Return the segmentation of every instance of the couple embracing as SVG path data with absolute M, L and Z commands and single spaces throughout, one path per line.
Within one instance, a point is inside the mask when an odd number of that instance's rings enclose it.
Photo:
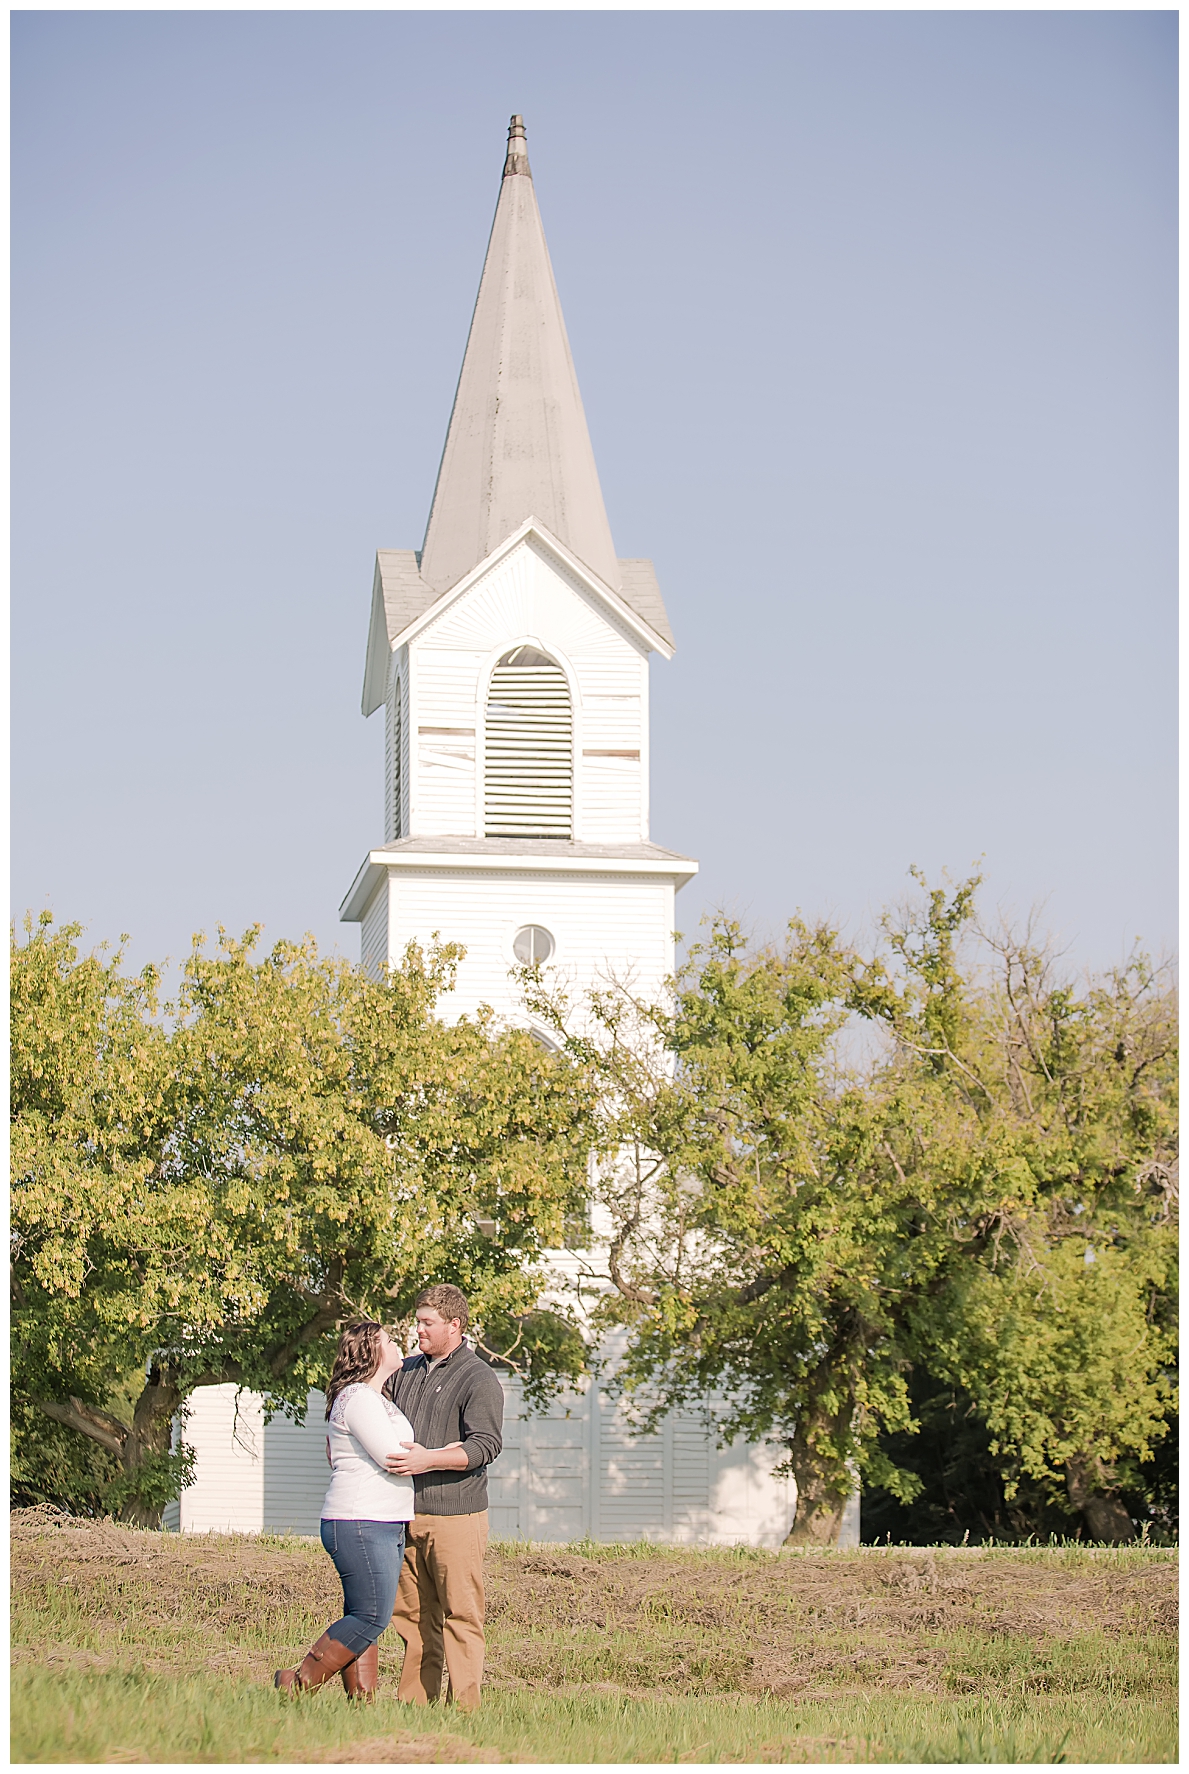
M 483 1562 L 488 1533 L 486 1469 L 502 1448 L 503 1390 L 495 1374 L 465 1342 L 469 1304 L 459 1288 L 443 1284 L 427 1288 L 415 1302 L 419 1355 L 407 1358 L 378 1322 L 355 1323 L 343 1331 L 327 1391 L 327 1448 L 332 1477 L 322 1508 L 321 1537 L 343 1584 L 344 1610 L 295 1669 L 277 1671 L 275 1685 L 290 1692 L 314 1688 L 338 1674 L 349 1697 L 370 1701 L 376 1695 L 379 1638 L 391 1619 L 406 1645 L 397 1698 L 421 1705 L 438 1699 L 445 1669 L 449 1700 L 469 1711 L 479 1704 L 484 1652 Z

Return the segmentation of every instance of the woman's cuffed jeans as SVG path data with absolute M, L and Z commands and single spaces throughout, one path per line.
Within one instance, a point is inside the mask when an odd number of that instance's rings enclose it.
M 400 1522 L 322 1519 L 321 1542 L 333 1562 L 343 1585 L 344 1616 L 328 1628 L 329 1635 L 359 1655 L 377 1641 L 387 1626 L 393 1613 L 404 1555 L 406 1523 Z

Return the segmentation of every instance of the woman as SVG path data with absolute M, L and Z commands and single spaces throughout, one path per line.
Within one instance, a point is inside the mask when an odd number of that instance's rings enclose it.
M 350 1698 L 374 1701 L 378 1679 L 378 1640 L 392 1616 L 403 1558 L 406 1523 L 415 1515 L 413 1479 L 388 1473 L 384 1459 L 415 1440 L 411 1423 L 380 1391 L 386 1381 L 403 1364 L 402 1352 L 379 1323 L 367 1321 L 349 1325 L 342 1333 L 327 1392 L 328 1456 L 333 1476 L 322 1507 L 321 1539 L 343 1583 L 344 1613 L 317 1641 L 298 1668 L 275 1672 L 274 1686 L 292 1692 L 318 1687 L 338 1673 Z

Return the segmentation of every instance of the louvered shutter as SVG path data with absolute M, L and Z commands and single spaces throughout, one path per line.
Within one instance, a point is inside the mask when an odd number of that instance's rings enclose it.
M 572 837 L 572 713 L 567 679 L 559 666 L 534 653 L 532 663 L 512 663 L 529 650 L 519 649 L 495 667 L 490 684 L 486 714 L 485 773 L 485 833 L 493 837 Z
M 395 697 L 392 724 L 392 764 L 391 777 L 393 801 L 391 823 L 393 839 L 400 839 L 402 834 L 402 684 L 398 677 L 395 686 Z

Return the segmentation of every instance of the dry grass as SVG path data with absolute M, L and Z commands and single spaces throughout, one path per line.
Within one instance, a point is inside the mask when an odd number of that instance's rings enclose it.
M 447 1713 L 436 1732 L 393 1703 L 391 1719 L 348 1718 L 345 1707 L 307 1706 L 307 1727 L 285 1723 L 263 1754 L 214 1755 L 215 1743 L 167 1759 L 274 1759 L 336 1761 L 556 1759 L 931 1760 L 943 1725 L 959 1760 L 984 1760 L 1005 1745 L 1040 1752 L 999 1759 L 1053 1759 L 1067 1730 L 1069 1759 L 1164 1760 L 1174 1755 L 1176 1554 L 1152 1551 L 887 1549 L 818 1554 L 584 1546 L 564 1550 L 504 1544 L 489 1553 L 489 1699 L 478 1725 Z M 339 1608 L 334 1571 L 316 1541 L 244 1537 L 185 1539 L 22 1512 L 13 1521 L 14 1651 L 18 1684 L 68 1678 L 80 1696 L 107 1694 L 132 1666 L 141 1682 L 198 1684 L 193 1691 L 234 1695 L 262 1689 L 273 1667 L 296 1658 Z M 400 1641 L 381 1642 L 381 1687 L 391 1692 L 399 1665 Z M 100 1759 L 144 1759 L 135 1734 L 123 1734 Z M 53 1759 L 44 1732 L 26 1759 Z M 566 1706 L 574 1717 L 565 1744 L 555 1735 Z M 646 1714 L 669 1722 L 632 1737 Z M 578 1755 L 583 1734 L 605 1754 Z
M 1039 1686 L 1052 1666 L 1078 1663 L 1079 1640 L 1159 1635 L 1176 1631 L 1176 1565 L 1094 1563 L 1083 1555 L 869 1550 L 848 1558 L 829 1553 L 743 1559 L 737 1556 L 583 1556 L 502 1549 L 493 1567 L 490 1585 L 494 1680 L 509 1687 L 556 1680 L 555 1654 L 540 1639 L 537 1622 L 562 1623 L 576 1645 L 591 1635 L 615 1635 L 640 1648 L 617 1657 L 621 1680 L 687 1692 L 737 1691 L 781 1696 L 873 1685 L 930 1692 L 976 1680 L 956 1646 L 965 1639 L 988 1650 L 996 1638 L 1028 1639 L 1037 1653 L 1032 1678 Z
M 387 1763 L 473 1762 L 498 1763 L 505 1760 L 499 1752 L 448 1734 L 438 1736 L 408 1732 L 398 1732 L 389 1736 L 363 1738 L 338 1751 L 309 1758 L 324 1763 L 380 1764 Z

